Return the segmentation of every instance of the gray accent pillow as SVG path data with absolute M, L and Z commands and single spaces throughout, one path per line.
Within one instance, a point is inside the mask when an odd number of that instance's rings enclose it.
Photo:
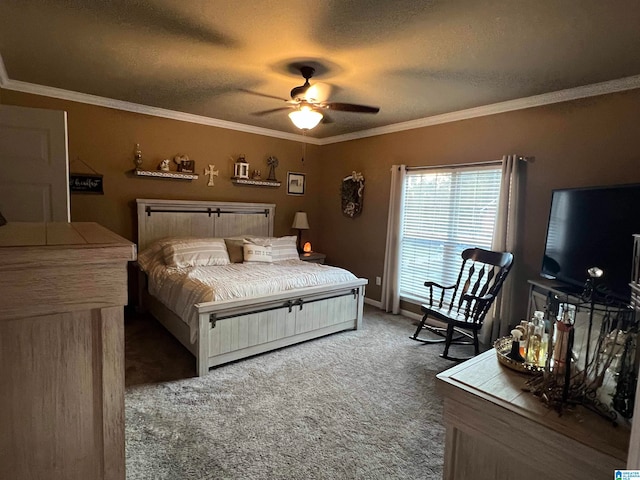
M 224 239 L 229 257 L 231 263 L 242 263 L 244 259 L 243 250 L 243 239 L 228 239 L 226 238 Z

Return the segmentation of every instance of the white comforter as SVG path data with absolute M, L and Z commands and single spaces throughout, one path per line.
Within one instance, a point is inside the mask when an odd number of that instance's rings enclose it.
M 287 260 L 274 263 L 238 263 L 222 266 L 215 266 L 180 268 L 169 268 L 159 263 L 147 269 L 149 292 L 180 317 L 189 325 L 192 343 L 196 340 L 198 319 L 195 304 L 215 301 L 254 297 L 307 287 L 333 284 L 356 280 L 355 276 L 345 269 L 296 260 Z

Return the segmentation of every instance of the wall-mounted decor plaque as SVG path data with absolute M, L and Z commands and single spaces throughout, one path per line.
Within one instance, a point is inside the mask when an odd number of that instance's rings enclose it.
M 69 187 L 71 193 L 81 193 L 100 194 L 104 194 L 103 187 L 103 175 L 97 174 L 71 173 L 69 177 Z

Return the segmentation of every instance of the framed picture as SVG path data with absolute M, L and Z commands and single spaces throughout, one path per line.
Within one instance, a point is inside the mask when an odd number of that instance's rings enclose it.
M 305 174 L 292 172 L 287 172 L 287 194 L 292 195 L 304 195 L 305 191 Z

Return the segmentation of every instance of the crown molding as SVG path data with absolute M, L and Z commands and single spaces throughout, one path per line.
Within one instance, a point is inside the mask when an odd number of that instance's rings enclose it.
M 118 100 L 51 87 L 13 80 L 9 80 L 1 87 L 5 89 L 44 96 L 125 111 L 186 122 L 222 128 L 236 131 L 313 144 L 319 144 L 318 140 L 311 137 L 283 132 L 259 127 L 192 114 Z
M 528 97 L 488 105 L 394 124 L 353 133 L 330 137 L 323 139 L 322 145 L 359 139 L 452 122 L 480 117 L 552 104 L 640 88 L 640 75 L 636 75 L 619 79 Z
M 379 127 L 352 133 L 323 138 L 316 138 L 202 116 L 118 100 L 51 87 L 13 80 L 9 78 L 0 53 L 0 88 L 77 102 L 192 123 L 199 124 L 316 145 L 325 145 L 393 133 L 474 118 L 530 108 L 640 88 L 640 75 L 632 76 L 604 82 L 482 106 Z
M 226 129 L 311 144 L 320 145 L 319 140 L 312 137 L 284 132 L 192 114 L 139 104 L 93 95 L 25 82 L 10 79 L 7 74 L 1 54 L 0 57 L 0 88 L 76 102 L 153 116 Z

